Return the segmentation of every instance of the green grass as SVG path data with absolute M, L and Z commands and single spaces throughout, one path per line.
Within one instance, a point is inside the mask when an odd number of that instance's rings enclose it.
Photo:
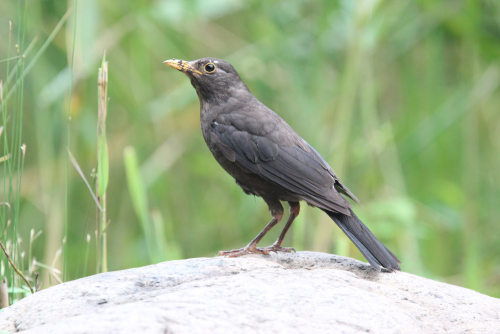
M 19 268 L 34 286 L 44 287 L 100 271 L 120 269 L 169 259 L 215 255 L 218 250 L 244 246 L 270 218 L 263 200 L 246 196 L 216 163 L 203 142 L 199 128 L 199 108 L 196 94 L 184 76 L 161 65 L 161 61 L 171 57 L 192 59 L 210 55 L 231 60 L 255 95 L 285 118 L 323 156 L 361 201 L 354 210 L 402 260 L 405 271 L 473 288 L 500 297 L 500 240 L 497 231 L 500 158 L 500 5 L 491 0 L 401 1 L 293 1 L 183 0 L 137 1 L 121 6 L 95 1 L 49 1 L 37 2 L 13 1 L 0 3 L 0 80 L 2 84 L 0 152 L 2 241 Z M 327 251 L 362 258 L 355 248 L 320 211 L 305 205 L 285 244 L 300 249 Z M 11 302 L 26 295 L 26 286 L 2 257 L 2 273 L 11 288 Z M 99 94 L 96 84 L 104 53 L 108 66 L 107 98 Z M 263 242 L 273 242 L 278 230 Z M 98 111 L 107 106 L 106 117 Z
M 108 271 L 107 228 L 109 223 L 107 219 L 107 191 L 109 180 L 109 156 L 107 139 L 106 134 L 106 127 L 108 95 L 108 63 L 103 55 L 102 62 L 98 72 L 98 105 L 97 128 L 97 161 L 96 184 L 96 193 L 99 205 L 97 209 L 98 222 L 97 233 L 99 256 L 99 262 L 98 271 L 104 272 Z

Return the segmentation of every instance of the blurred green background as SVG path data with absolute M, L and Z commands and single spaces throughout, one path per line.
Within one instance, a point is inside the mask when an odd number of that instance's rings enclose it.
M 165 260 L 215 255 L 218 250 L 244 246 L 270 218 L 263 200 L 245 195 L 214 160 L 201 137 L 199 122 L 199 104 L 194 90 L 185 76 L 160 64 L 167 58 L 194 59 L 209 56 L 230 60 L 257 97 L 281 115 L 324 156 L 344 182 L 362 201 L 354 208 L 375 234 L 401 258 L 403 270 L 500 296 L 500 193 L 500 2 L 492 0 L 307 1 L 179 0 L 136 1 L 56 0 L 33 1 L 20 0 L 0 2 L 0 65 L 2 126 L 0 144 L 2 243 L 32 286 L 44 287 L 100 271 L 134 267 Z M 326 251 L 363 259 L 337 227 L 319 210 L 305 206 L 284 245 L 301 250 Z M 109 68 L 107 130 L 97 133 L 98 111 L 97 73 L 105 53 Z M 26 285 L 1 256 L 1 273 L 9 282 L 12 300 L 27 294 Z M 99 209 L 83 179 L 87 181 L 106 212 Z M 96 189 L 96 177 L 109 185 L 99 194 Z M 279 231 L 279 226 L 262 243 L 271 243 Z M 98 150 L 102 164 L 98 169 Z

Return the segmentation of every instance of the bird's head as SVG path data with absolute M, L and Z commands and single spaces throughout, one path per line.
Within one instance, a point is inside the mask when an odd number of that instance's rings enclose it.
M 190 79 L 192 84 L 196 90 L 201 101 L 204 102 L 222 102 L 235 95 L 248 92 L 248 88 L 241 80 L 238 74 L 232 65 L 228 62 L 220 59 L 210 58 L 201 58 L 201 59 L 190 61 L 175 59 L 170 59 L 163 62 L 165 64 L 186 74 Z

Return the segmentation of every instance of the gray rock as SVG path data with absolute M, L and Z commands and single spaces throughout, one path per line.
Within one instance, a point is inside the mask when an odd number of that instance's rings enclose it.
M 0 330 L 9 332 L 22 331 L 26 333 L 232 333 L 479 333 L 500 333 L 500 300 L 463 288 L 438 282 L 401 272 L 391 273 L 379 273 L 370 269 L 367 264 L 351 259 L 328 254 L 309 252 L 299 252 L 294 254 L 279 253 L 268 256 L 251 256 L 240 258 L 199 258 L 161 263 L 144 267 L 100 274 L 65 283 L 39 292 L 0 312 Z

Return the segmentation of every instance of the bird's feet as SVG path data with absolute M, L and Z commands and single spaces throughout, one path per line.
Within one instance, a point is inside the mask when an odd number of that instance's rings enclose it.
M 266 247 L 261 248 L 253 245 L 250 245 L 243 248 L 225 251 L 219 251 L 219 256 L 233 257 L 237 257 L 250 254 L 256 254 L 269 255 L 270 252 L 285 252 L 289 253 L 291 252 L 295 252 L 295 249 L 290 247 L 284 247 L 277 245 L 273 245 Z
M 267 255 L 270 253 L 263 248 L 259 248 L 254 245 L 250 245 L 243 248 L 225 251 L 219 251 L 219 256 L 233 257 L 237 257 L 250 254 L 258 254 Z
M 295 253 L 296 251 L 294 248 L 290 247 L 283 247 L 279 245 L 274 244 L 272 245 L 267 247 L 261 248 L 264 250 L 268 252 L 278 252 Z

